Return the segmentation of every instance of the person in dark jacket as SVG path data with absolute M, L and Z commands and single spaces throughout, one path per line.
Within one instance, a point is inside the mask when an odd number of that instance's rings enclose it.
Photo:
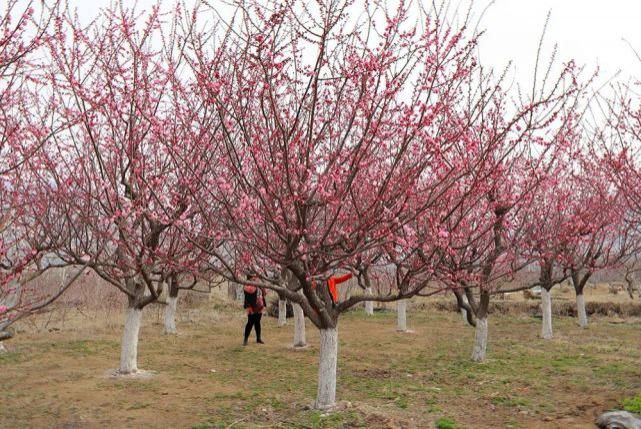
M 248 317 L 244 332 L 244 340 L 243 345 L 247 345 L 249 336 L 251 332 L 252 328 L 254 328 L 256 333 L 256 342 L 260 344 L 264 344 L 261 338 L 261 322 L 262 314 L 265 308 L 265 297 L 266 293 L 264 288 L 260 288 L 252 285 L 245 285 L 243 289 L 244 291 L 244 306 L 246 309 Z M 249 275 L 248 280 L 253 280 L 253 276 Z

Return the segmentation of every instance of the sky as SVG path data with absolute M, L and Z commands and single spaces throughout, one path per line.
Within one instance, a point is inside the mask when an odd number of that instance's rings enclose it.
M 558 61 L 574 59 L 578 65 L 584 65 L 589 73 L 599 67 L 598 82 L 605 82 L 620 71 L 619 78 L 626 80 L 631 76 L 641 79 L 641 61 L 636 58 L 633 47 L 641 54 L 641 31 L 638 26 L 641 21 L 641 0 L 524 0 L 473 0 L 473 12 L 477 19 L 482 16 L 479 28 L 485 31 L 479 46 L 482 62 L 501 70 L 512 60 L 509 81 L 527 85 L 532 82 L 532 73 L 538 46 L 548 11 L 551 15 L 543 47 L 543 58 L 548 58 L 556 43 L 558 47 Z M 71 5 L 76 7 L 82 19 L 89 19 L 97 13 L 100 8 L 108 6 L 112 0 L 68 0 Z M 150 8 L 157 0 L 137 0 L 138 10 Z M 465 10 L 471 0 L 453 0 L 452 4 L 461 1 L 461 8 Z M 161 6 L 171 7 L 173 0 L 162 0 Z M 187 4 L 194 4 L 195 0 L 187 0 Z M 123 0 L 126 5 L 134 0 Z M 208 0 L 215 6 L 217 0 Z
M 549 11 L 552 12 L 545 37 L 545 50 L 549 56 L 555 43 L 558 44 L 558 59 L 565 61 L 571 59 L 591 70 L 599 67 L 599 80 L 605 81 L 621 70 L 620 77 L 626 79 L 633 75 L 641 79 L 641 61 L 636 58 L 634 49 L 641 53 L 641 32 L 638 27 L 641 22 L 641 0 L 497 0 L 486 12 L 481 22 L 481 27 L 487 30 L 481 42 L 481 60 L 497 67 L 509 60 L 514 60 L 515 73 L 520 81 L 531 79 L 531 73 L 535 60 L 538 43 Z

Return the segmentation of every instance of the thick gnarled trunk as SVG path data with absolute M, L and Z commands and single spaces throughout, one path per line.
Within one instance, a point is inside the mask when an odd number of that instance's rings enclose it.
M 338 347 L 338 335 L 337 328 L 325 328 L 320 330 L 320 352 L 317 396 L 315 404 L 315 408 L 322 410 L 330 409 L 335 406 L 336 398 L 337 367 Z

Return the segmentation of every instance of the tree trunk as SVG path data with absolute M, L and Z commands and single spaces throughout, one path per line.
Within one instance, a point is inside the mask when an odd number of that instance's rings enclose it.
M 320 354 L 317 399 L 316 398 L 315 408 L 322 410 L 331 408 L 335 405 L 336 395 L 337 362 L 338 348 L 338 337 L 337 328 L 326 328 L 320 330 Z
M 8 352 L 7 351 L 7 350 L 4 345 L 2 341 L 0 341 L 0 354 Z
M 137 372 L 137 351 L 139 335 L 142 317 L 142 309 L 130 305 L 127 309 L 127 313 L 121 347 L 121 353 L 119 373 L 124 374 L 129 374 Z
M 228 282 L 227 285 L 227 294 L 228 298 L 234 301 L 238 300 L 237 299 L 237 284 L 233 282 Z
M 487 345 L 488 339 L 488 313 L 490 301 L 490 295 L 489 291 L 485 289 L 481 289 L 479 299 L 478 306 L 473 305 L 474 302 L 472 294 L 468 296 L 464 295 L 466 302 L 470 303 L 472 310 L 476 316 L 475 333 L 473 351 L 471 357 L 472 361 L 477 362 L 484 362 L 486 358 Z M 466 294 L 471 292 L 466 290 Z
M 593 274 L 591 270 L 586 270 L 582 272 L 578 270 L 571 270 L 571 280 L 575 290 L 576 298 L 577 315 L 579 320 L 579 324 L 581 328 L 587 328 L 588 324 L 588 320 L 585 305 L 584 294 L 583 294 L 585 286 Z
M 306 347 L 305 321 L 305 316 L 303 310 L 301 306 L 293 302 L 294 324 L 294 347 Z
M 487 343 L 488 337 L 488 321 L 486 316 L 482 318 L 477 318 L 476 322 L 475 335 L 474 345 L 473 352 L 471 357 L 472 361 L 477 362 L 484 362 L 486 358 Z
M 577 294 L 576 299 L 577 313 L 580 327 L 587 328 L 588 324 L 588 319 L 585 306 L 584 294 Z
M 467 311 L 464 307 L 461 307 L 460 312 L 462 316 L 464 321 L 467 325 L 468 322 Z M 469 303 L 467 298 L 464 293 L 461 298 L 463 302 L 467 305 L 469 305 Z
M 397 332 L 407 332 L 407 300 L 403 299 L 397 302 Z
M 278 304 L 278 326 L 281 327 L 285 325 L 286 324 L 287 302 L 285 299 L 280 299 L 279 297 Z
M 164 317 L 164 334 L 171 335 L 177 334 L 176 325 L 176 312 L 178 296 L 169 296 L 167 300 L 167 304 L 165 308 Z
M 542 314 L 542 328 L 541 335 L 543 339 L 550 339 L 553 337 L 552 322 L 552 311 L 551 295 L 550 291 L 545 288 L 541 288 Z
M 374 302 L 372 301 L 365 301 L 365 311 L 366 315 L 373 315 L 374 313 Z M 372 288 L 368 287 L 366 290 L 367 295 L 372 295 Z
M 173 335 L 177 334 L 176 325 L 176 310 L 179 290 L 178 279 L 177 275 L 173 274 L 169 281 L 169 289 L 168 294 L 167 305 L 165 309 L 164 318 L 164 333 L 168 335 Z

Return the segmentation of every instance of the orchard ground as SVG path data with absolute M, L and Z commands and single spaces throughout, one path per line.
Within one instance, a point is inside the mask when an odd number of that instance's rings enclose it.
M 641 391 L 641 352 L 638 346 L 641 318 L 591 317 L 589 330 L 580 329 L 573 318 L 558 317 L 554 319 L 555 339 L 548 341 L 539 339 L 540 319 L 527 315 L 490 315 L 489 361 L 478 365 L 469 360 L 474 332 L 457 313 L 408 308 L 409 325 L 414 333 L 396 334 L 395 311 L 378 312 L 368 318 L 361 309 L 346 314 L 339 324 L 338 410 L 324 414 L 307 408 L 315 397 L 318 351 L 318 331 L 307 322 L 308 349 L 292 351 L 293 321 L 278 329 L 274 318 L 265 317 L 263 331 L 267 344 L 241 347 L 241 330 L 245 319 L 240 305 L 218 296 L 195 305 L 179 307 L 178 336 L 162 336 L 161 308 L 146 310 L 139 345 L 139 368 L 155 371 L 149 378 L 114 378 L 108 369 L 117 367 L 122 323 L 118 312 L 105 313 L 103 309 L 57 311 L 39 315 L 18 326 L 18 336 L 6 344 L 9 352 L 0 356 L 0 427 L 182 427 L 341 428 L 345 427 L 408 428 L 451 427 L 470 428 L 512 427 L 517 428 L 587 428 L 603 411 L 617 407 Z

